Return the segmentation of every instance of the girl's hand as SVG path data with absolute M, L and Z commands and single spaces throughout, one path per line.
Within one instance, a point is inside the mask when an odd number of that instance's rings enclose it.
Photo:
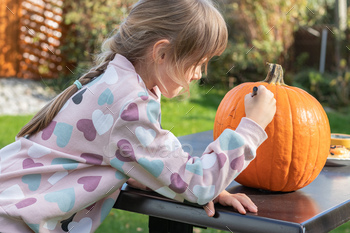
M 245 112 L 247 117 L 259 124 L 264 130 L 268 124 L 272 121 L 276 112 L 276 99 L 274 98 L 274 94 L 270 91 L 264 86 L 261 84 L 258 88 L 257 96 L 256 94 L 253 98 L 250 93 L 245 96 Z
M 219 203 L 224 206 L 231 206 L 235 208 L 238 212 L 242 214 L 246 214 L 246 209 L 247 209 L 251 212 L 257 213 L 257 206 L 253 203 L 249 197 L 244 194 L 241 193 L 231 194 L 225 190 L 219 194 L 217 198 L 214 199 L 214 201 L 209 202 L 204 208 L 206 212 L 209 217 L 213 217 L 215 213 L 214 203 Z
M 151 189 L 144 185 L 132 178 L 129 178 L 127 182 L 126 183 L 130 186 L 134 188 L 147 191 L 151 191 Z

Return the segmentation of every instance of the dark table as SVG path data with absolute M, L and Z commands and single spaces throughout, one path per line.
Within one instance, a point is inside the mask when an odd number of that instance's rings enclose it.
M 327 232 L 350 220 L 350 166 L 329 167 L 325 166 L 320 174 L 311 184 L 297 191 L 288 193 L 271 193 L 245 187 L 233 181 L 226 190 L 230 192 L 241 192 L 248 195 L 258 207 L 258 213 L 249 213 L 242 215 L 231 208 L 216 205 L 216 217 L 210 218 L 200 206 L 189 203 L 180 203 L 161 196 L 156 193 L 139 190 L 124 186 L 114 208 L 145 214 L 150 216 L 149 226 L 150 232 L 158 233 L 175 232 L 183 233 L 192 232 L 193 226 L 214 228 L 230 232 L 265 233 L 295 233 L 299 232 L 316 233 Z M 179 137 L 184 149 L 191 154 L 200 156 L 208 144 L 213 140 L 212 130 L 200 133 Z

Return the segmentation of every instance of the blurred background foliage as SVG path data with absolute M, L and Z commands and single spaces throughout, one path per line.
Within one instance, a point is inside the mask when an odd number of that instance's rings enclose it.
M 60 74 L 59 79 L 50 80 L 46 80 L 46 84 L 51 84 L 58 91 L 65 89 L 75 79 L 89 70 L 93 64 L 94 56 L 101 52 L 100 50 L 102 42 L 118 30 L 118 26 L 127 15 L 132 4 L 136 2 L 135 0 L 102 0 L 98 1 L 90 0 L 64 0 L 63 13 L 64 18 L 63 23 L 63 32 L 62 44 L 60 48 L 65 57 L 63 60 L 65 61 L 65 65 L 73 71 Z
M 306 90 L 324 104 L 335 108 L 349 105 L 350 93 L 349 69 L 350 59 L 350 17 L 347 18 L 347 27 L 345 31 L 338 30 L 336 19 L 335 21 L 337 0 L 265 0 L 261 1 L 249 0 L 217 0 L 217 4 L 226 19 L 229 32 L 229 41 L 226 51 L 219 57 L 213 58 L 209 65 L 208 76 L 203 78 L 199 84 L 215 85 L 227 90 L 243 82 L 264 80 L 266 73 L 266 62 L 279 63 L 285 68 L 285 82 L 289 85 L 294 85 Z M 61 89 L 88 70 L 92 65 L 94 56 L 100 52 L 100 46 L 104 39 L 116 32 L 120 23 L 127 15 L 132 5 L 137 0 L 103 0 L 99 1 L 87 0 L 65 0 L 63 26 L 65 31 L 61 50 L 65 57 L 66 65 L 74 72 L 62 74 L 60 78 L 51 81 Z M 298 41 L 302 38 L 320 46 L 322 28 L 329 28 L 328 39 L 326 72 L 320 73 L 318 67 L 320 52 L 320 47 L 315 47 L 313 52 L 302 50 Z M 334 51 L 335 43 L 340 47 L 339 62 L 336 62 Z M 347 0 L 348 14 L 350 11 L 350 0 Z M 312 35 L 311 39 L 305 35 Z

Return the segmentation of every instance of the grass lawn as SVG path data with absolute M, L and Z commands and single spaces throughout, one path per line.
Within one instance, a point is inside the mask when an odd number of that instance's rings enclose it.
M 9 144 L 15 140 L 15 137 L 20 130 L 26 123 L 30 121 L 30 120 L 33 116 L 29 115 L 31 116 L 0 116 L 0 148 L 4 147 L 5 145 Z
M 175 99 L 170 100 L 166 99 L 162 99 L 162 127 L 169 130 L 178 136 L 204 131 L 212 129 L 217 107 L 226 92 L 211 87 L 207 88 L 195 87 L 193 93 L 191 93 L 191 98 L 183 100 Z M 108 233 L 121 232 L 125 233 L 148 232 L 148 216 L 113 209 L 104 222 L 95 233 Z M 32 116 L 0 116 L 0 148 L 14 141 L 15 136 L 23 125 L 30 120 Z M 328 112 L 332 132 L 337 133 L 346 133 L 350 134 L 350 124 L 345 124 L 350 118 L 350 108 L 344 109 L 339 112 Z M 350 221 L 330 232 L 333 233 L 350 233 Z M 200 232 L 205 233 L 224 232 L 219 230 L 209 229 L 205 230 L 196 227 L 193 232 L 198 233 Z

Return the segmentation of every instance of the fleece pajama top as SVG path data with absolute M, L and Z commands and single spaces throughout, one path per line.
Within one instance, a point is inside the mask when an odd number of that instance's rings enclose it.
M 160 93 L 157 86 L 150 92 L 132 65 L 124 56 L 116 55 L 104 73 L 85 86 L 69 99 L 51 123 L 42 131 L 29 137 L 17 138 L 15 142 L 0 150 L 0 233 L 51 232 L 77 232 L 81 233 L 94 232 L 109 213 L 119 195 L 121 186 L 131 177 L 155 191 L 167 197 L 181 202 L 185 200 L 203 205 L 213 199 L 232 182 L 235 177 L 254 159 L 257 147 L 268 137 L 260 126 L 247 118 L 243 118 L 236 130 L 226 129 L 217 140 L 208 145 L 202 155 L 195 156 L 183 151 L 180 143 L 172 133 L 160 127 Z

